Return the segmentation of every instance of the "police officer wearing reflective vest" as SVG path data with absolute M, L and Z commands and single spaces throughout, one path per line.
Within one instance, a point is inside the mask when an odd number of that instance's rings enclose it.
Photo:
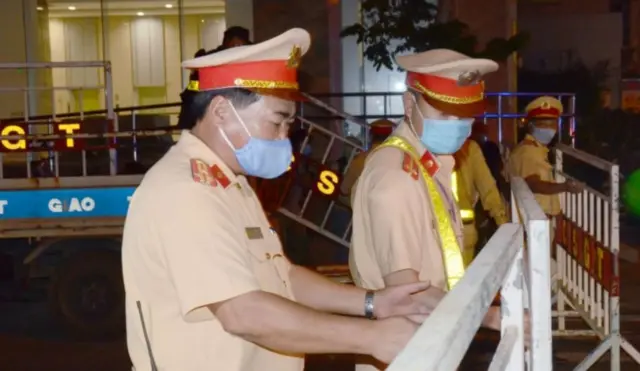
M 272 179 L 284 173 L 291 163 L 292 149 L 287 134 L 295 113 L 295 104 L 290 100 L 298 97 L 297 70 L 301 57 L 309 48 L 310 36 L 304 29 L 292 29 L 277 37 L 255 45 L 237 47 L 184 62 L 183 67 L 199 70 L 199 91 L 189 108 L 198 119 L 192 130 L 183 132 L 179 140 L 146 175 L 132 197 L 124 228 L 122 254 L 126 296 L 127 346 L 135 370 L 192 371 L 302 371 L 305 353 L 366 353 L 386 362 L 391 361 L 413 335 L 418 325 L 404 316 L 426 312 L 425 305 L 414 300 L 411 295 L 427 288 L 428 284 L 422 282 L 376 291 L 335 283 L 320 275 L 290 263 L 283 253 L 279 238 L 272 230 L 254 192 L 247 182 L 246 175 Z
M 544 212 L 551 218 L 561 213 L 560 201 L 558 195 L 564 192 L 579 193 L 584 189 L 581 183 L 571 180 L 561 183 L 556 182 L 553 173 L 553 167 L 548 161 L 549 144 L 556 135 L 558 128 L 558 121 L 563 111 L 562 103 L 558 99 L 548 96 L 542 96 L 529 103 L 525 109 L 527 124 L 527 135 L 511 152 L 508 163 L 508 171 L 510 175 L 523 178 L 531 189 Z
M 371 148 L 367 151 L 357 154 L 352 160 L 347 169 L 340 186 L 340 200 L 347 205 L 351 205 L 351 198 L 354 185 L 362 172 L 367 155 L 374 150 L 392 133 L 394 126 L 392 121 L 385 119 L 379 119 L 370 124 L 370 128 Z
M 456 165 L 452 177 L 452 188 L 454 196 L 460 209 L 460 214 L 463 225 L 463 257 L 465 266 L 469 265 L 474 257 L 478 240 L 478 232 L 476 224 L 475 206 L 479 200 L 484 208 L 494 220 L 498 226 L 508 222 L 507 209 L 480 147 L 474 140 L 469 139 L 464 144 L 454 155 Z
M 433 308 L 464 275 L 464 267 L 461 249 L 463 245 L 462 220 L 451 189 L 451 181 L 454 168 L 453 154 L 460 149 L 471 132 L 473 117 L 484 112 L 484 87 L 482 76 L 498 69 L 498 65 L 491 60 L 471 58 L 451 50 L 439 49 L 396 58 L 398 65 L 407 71 L 406 82 L 408 90 L 403 97 L 405 119 L 388 139 L 369 154 L 353 195 L 353 232 L 350 253 L 350 269 L 356 285 L 369 289 L 377 289 L 427 280 L 431 282 L 432 287 L 416 296 Z M 493 307 L 488 311 L 483 325 L 495 329 L 499 328 L 500 315 L 498 307 Z M 360 364 L 358 370 L 384 369 L 379 366 Z

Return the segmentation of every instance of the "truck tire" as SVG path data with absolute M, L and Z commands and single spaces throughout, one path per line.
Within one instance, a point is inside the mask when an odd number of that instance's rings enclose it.
M 110 338 L 121 336 L 124 332 L 125 325 L 124 300 L 124 288 L 122 278 L 120 252 L 107 250 L 93 250 L 75 253 L 60 264 L 57 269 L 50 286 L 50 304 L 54 316 L 67 332 L 77 337 L 96 339 Z

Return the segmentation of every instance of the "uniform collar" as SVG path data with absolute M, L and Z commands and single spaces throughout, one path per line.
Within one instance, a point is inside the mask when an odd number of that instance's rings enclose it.
M 434 176 L 440 169 L 442 165 L 442 159 L 449 158 L 452 156 L 437 156 L 428 151 L 422 142 L 417 136 L 406 120 L 403 120 L 394 131 L 393 135 L 401 137 L 407 141 L 418 153 L 421 162 L 431 177 Z
M 230 185 L 238 182 L 239 177 L 235 175 L 219 156 L 214 152 L 201 140 L 189 131 L 187 130 L 182 130 L 181 136 L 176 145 L 177 148 L 185 152 L 192 161 L 202 161 L 208 165 L 212 175 L 219 184 L 226 188 Z
M 548 152 L 549 148 L 543 144 L 541 143 L 530 134 L 527 134 L 523 140 L 523 144 L 530 145 L 531 145 L 537 148 L 541 151 Z

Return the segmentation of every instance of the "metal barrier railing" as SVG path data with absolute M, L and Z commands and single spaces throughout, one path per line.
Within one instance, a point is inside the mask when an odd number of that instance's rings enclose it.
M 501 285 L 502 324 L 501 340 L 488 370 L 524 370 L 527 363 L 529 371 L 552 371 L 550 256 L 550 223 L 528 186 L 522 178 L 513 178 L 511 182 L 512 188 L 512 219 L 518 223 L 501 226 L 470 266 L 463 278 L 443 300 L 414 336 L 407 346 L 389 367 L 389 371 L 455 370 L 460 363 L 495 295 Z M 528 351 L 524 352 L 524 318 L 525 308 L 529 309 L 531 345 Z
M 524 241 L 523 228 L 516 224 L 507 224 L 500 227 L 469 267 L 464 276 L 444 298 L 422 325 L 407 345 L 386 370 L 393 371 L 455 370 L 461 362 L 496 294 L 501 286 L 502 310 L 502 337 L 491 366 L 490 370 L 523 370 L 525 362 L 524 353 L 524 322 L 523 259 Z
M 556 227 L 555 250 L 557 262 L 557 280 L 559 287 L 557 306 L 558 327 L 555 336 L 598 336 L 602 341 L 580 364 L 575 370 L 585 370 L 592 366 L 606 351 L 610 351 L 611 370 L 620 370 L 621 355 L 620 348 L 625 351 L 640 365 L 640 353 L 622 337 L 620 330 L 620 272 L 619 255 L 620 251 L 619 230 L 619 166 L 565 145 L 558 145 L 556 149 L 556 159 L 555 164 L 556 180 L 560 182 L 573 178 L 564 171 L 568 161 L 589 166 L 608 173 L 610 194 L 606 195 L 589 187 L 579 194 L 560 194 L 562 214 L 555 219 Z M 580 316 L 588 326 L 590 330 L 575 330 L 567 329 L 566 317 Z M 565 311 L 567 304 L 576 311 Z
M 551 245 L 550 223 L 546 215 L 536 200 L 534 195 L 526 183 L 522 178 L 511 178 L 510 181 L 512 197 L 511 201 L 512 221 L 523 225 L 526 237 L 524 260 L 525 266 L 524 272 L 527 292 L 526 299 L 529 309 L 535 302 L 535 310 L 530 310 L 531 346 L 528 355 L 529 371 L 552 371 L 551 290 L 551 259 L 550 255 Z

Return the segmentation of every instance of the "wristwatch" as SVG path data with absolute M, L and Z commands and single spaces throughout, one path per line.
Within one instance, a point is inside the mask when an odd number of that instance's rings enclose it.
M 369 290 L 365 293 L 364 308 L 365 318 L 373 320 L 374 318 L 375 320 L 374 309 L 374 301 L 375 291 Z

